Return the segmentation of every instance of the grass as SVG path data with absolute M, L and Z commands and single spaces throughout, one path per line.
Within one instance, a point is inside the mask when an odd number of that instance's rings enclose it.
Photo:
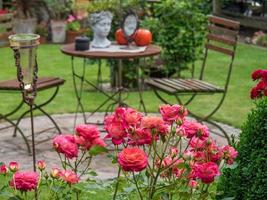
M 240 127 L 246 118 L 248 112 L 253 107 L 253 103 L 249 97 L 249 93 L 250 89 L 254 84 L 250 77 L 251 72 L 255 69 L 262 68 L 266 68 L 267 59 L 266 54 L 266 49 L 261 48 L 244 44 L 238 44 L 237 52 L 228 93 L 223 105 L 220 109 L 213 117 L 213 119 L 232 125 L 236 127 Z M 45 109 L 50 113 L 71 113 L 75 112 L 76 106 L 76 100 L 74 92 L 72 80 L 71 61 L 69 57 L 61 53 L 59 45 L 41 45 L 38 50 L 38 54 L 39 76 L 57 76 L 67 80 L 61 88 L 56 98 Z M 210 80 L 221 84 L 225 67 L 221 67 L 227 62 L 222 54 L 210 53 L 207 71 L 207 76 Z M 0 80 L 13 79 L 16 75 L 16 69 L 14 66 L 13 54 L 11 48 L 0 48 L 0 65 L 1 67 Z M 202 95 L 195 103 L 190 105 L 189 109 L 198 113 L 206 113 L 214 105 L 218 102 L 218 95 Z M 8 113 L 20 100 L 22 96 L 18 93 L 12 93 L 1 92 L 0 97 L 1 101 L 0 106 L 0 113 Z M 86 111 L 92 111 L 101 102 L 105 100 L 103 95 L 98 92 L 87 92 L 83 94 L 83 101 L 85 105 Z M 157 112 L 158 107 L 161 103 L 151 91 L 146 91 L 144 94 L 145 103 L 149 112 Z M 90 80 L 96 81 L 97 65 L 87 65 L 86 77 Z M 126 102 L 138 109 L 139 102 L 137 93 L 131 93 Z M 37 103 L 49 97 L 51 91 L 47 90 L 39 93 L 36 99 Z M 104 80 L 109 81 L 109 68 L 104 66 L 102 70 Z M 75 66 L 82 65 L 82 59 L 75 59 Z

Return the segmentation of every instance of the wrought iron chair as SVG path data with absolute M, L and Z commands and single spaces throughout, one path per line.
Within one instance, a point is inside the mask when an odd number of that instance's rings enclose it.
M 221 98 L 218 103 L 212 111 L 203 117 L 201 117 L 191 112 L 190 113 L 192 116 L 197 118 L 202 121 L 205 121 L 214 125 L 220 129 L 230 143 L 230 139 L 226 132 L 219 126 L 215 123 L 209 120 L 210 117 L 216 113 L 223 103 L 227 92 L 232 70 L 238 38 L 240 23 L 235 21 L 230 20 L 214 16 L 209 16 L 208 19 L 209 23 L 208 28 L 207 41 L 205 45 L 205 50 L 204 59 L 200 70 L 200 74 L 198 79 L 194 78 L 187 79 L 177 78 L 179 79 L 171 78 L 149 78 L 144 82 L 151 87 L 158 98 L 165 103 L 170 103 L 163 96 L 160 92 L 166 93 L 175 97 L 180 104 L 187 105 L 194 100 L 197 95 L 202 94 L 206 94 L 208 95 L 217 93 L 221 94 Z M 229 64 L 228 68 L 224 87 L 220 87 L 204 80 L 205 76 L 204 75 L 206 63 L 209 51 L 213 51 L 224 54 L 225 56 L 229 57 Z M 183 102 L 180 97 L 181 94 L 191 95 L 187 101 Z
M 59 87 L 64 84 L 65 80 L 59 78 L 53 77 L 42 77 L 38 79 L 37 84 L 37 91 L 40 91 L 53 88 L 55 89 L 50 98 L 46 100 L 45 99 L 43 103 L 36 105 L 38 104 L 34 104 L 33 108 L 34 110 L 38 110 L 48 117 L 60 135 L 61 131 L 57 124 L 54 120 L 43 108 L 43 107 L 51 102 L 56 96 L 59 90 Z M 13 137 L 16 137 L 18 131 L 20 133 L 27 147 L 29 153 L 31 153 L 30 147 L 27 138 L 24 134 L 22 130 L 20 129 L 19 125 L 21 121 L 30 111 L 28 110 L 24 112 L 21 114 L 16 122 L 13 122 L 10 118 L 11 116 L 20 110 L 24 104 L 24 101 L 22 100 L 17 107 L 16 106 L 13 110 L 6 114 L 0 114 L 0 120 L 3 120 L 9 123 L 11 125 L 4 127 L 0 128 L 0 130 L 6 129 L 7 128 L 14 127 L 14 132 Z M 21 91 L 18 80 L 14 79 L 15 80 L 9 80 L 0 82 L 0 91 L 7 92 L 19 92 Z

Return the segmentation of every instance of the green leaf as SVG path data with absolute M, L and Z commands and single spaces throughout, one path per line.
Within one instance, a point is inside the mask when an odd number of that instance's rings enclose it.
M 186 167 L 185 163 L 179 163 L 178 165 L 177 163 L 177 168 L 180 169 L 184 169 Z
M 87 173 L 90 175 L 93 176 L 98 176 L 98 175 L 95 171 L 91 171 Z
M 104 147 L 98 145 L 94 145 L 89 151 L 89 154 L 93 156 L 96 156 L 97 155 L 105 152 L 106 154 L 108 151 L 108 149 Z

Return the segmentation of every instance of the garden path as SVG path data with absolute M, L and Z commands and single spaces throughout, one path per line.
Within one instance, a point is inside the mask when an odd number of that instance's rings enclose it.
M 13 128 L 7 128 L 9 129 L 0 130 L 1 139 L 0 142 L 0 161 L 4 162 L 7 164 L 11 161 L 16 161 L 20 163 L 22 169 L 32 170 L 32 157 L 27 153 L 26 146 L 20 135 L 19 134 L 16 138 L 12 137 L 13 132 Z M 49 168 L 56 167 L 60 167 L 60 161 L 56 153 L 52 148 L 51 138 L 53 138 L 55 134 L 55 129 L 50 129 L 42 133 L 38 133 L 38 130 L 46 129 L 51 125 L 49 120 L 43 116 L 39 116 L 34 119 L 35 124 L 36 138 L 36 156 L 37 160 L 45 160 Z M 98 178 L 102 179 L 106 179 L 115 177 L 117 172 L 115 171 L 117 170 L 116 165 L 112 164 L 110 159 L 105 155 L 101 155 L 94 158 L 92 165 L 92 169 L 94 169 L 98 174 Z M 60 114 L 56 115 L 52 115 L 56 122 L 57 122 L 63 133 L 73 133 L 74 120 L 75 114 Z M 26 118 L 21 121 L 20 127 L 24 132 L 30 140 L 30 118 Z M 218 133 L 218 130 L 214 127 L 209 126 L 212 133 L 212 137 L 216 140 L 218 144 L 222 145 L 227 143 L 225 138 L 213 133 Z M 240 130 L 230 126 L 224 124 L 220 124 L 229 134 L 238 135 L 240 132 Z M 100 121 L 104 118 L 104 113 L 95 113 L 93 120 L 95 122 Z M 82 116 L 78 114 L 77 123 L 82 123 Z M 106 133 L 104 132 L 103 127 L 100 127 L 102 139 Z M 6 123 L 0 123 L 0 128 L 9 125 Z M 108 144 L 108 148 L 112 150 L 112 145 Z M 38 144 L 38 142 L 43 140 L 48 140 L 46 141 Z

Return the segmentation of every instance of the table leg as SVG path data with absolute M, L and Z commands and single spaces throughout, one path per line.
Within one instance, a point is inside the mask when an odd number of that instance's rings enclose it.
M 140 108 L 142 105 L 145 114 L 147 114 L 147 112 L 143 98 L 143 90 L 144 80 L 142 76 L 140 80 L 140 63 L 137 63 L 137 73 L 136 71 L 137 75 L 137 79 L 138 89 L 140 104 L 139 103 Z
M 86 123 L 86 119 L 85 110 L 83 105 L 81 101 L 82 99 L 82 93 L 84 84 L 85 76 L 86 59 L 84 59 L 83 63 L 83 67 L 81 76 L 79 76 L 75 70 L 74 61 L 74 57 L 72 57 L 71 60 L 72 69 L 73 83 L 75 94 L 77 100 L 76 115 L 75 113 L 74 127 L 75 127 L 77 119 L 77 115 L 79 111 L 80 110 L 81 110 L 83 117 L 84 123 Z M 78 87 L 77 78 L 80 82 L 79 86 Z

